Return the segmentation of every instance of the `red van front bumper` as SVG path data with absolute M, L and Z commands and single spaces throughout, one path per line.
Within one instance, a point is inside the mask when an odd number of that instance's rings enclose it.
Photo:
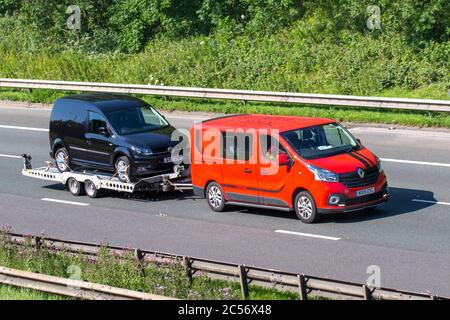
M 378 181 L 374 184 L 358 188 L 346 188 L 342 183 L 322 183 L 322 186 L 315 187 L 315 193 L 314 191 L 317 208 L 318 213 L 322 214 L 335 213 L 343 213 L 365 209 L 366 208 L 375 207 L 389 200 L 388 184 L 384 173 L 381 173 Z M 357 196 L 357 191 L 365 189 L 369 189 L 374 188 L 374 192 L 370 194 L 362 196 Z M 334 196 L 339 198 L 339 202 L 335 204 L 331 204 L 330 199 Z

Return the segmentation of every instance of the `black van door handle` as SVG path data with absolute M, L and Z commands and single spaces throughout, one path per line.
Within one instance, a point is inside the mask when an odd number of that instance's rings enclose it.
M 252 170 L 247 168 L 247 169 L 244 170 L 245 173 L 252 173 Z

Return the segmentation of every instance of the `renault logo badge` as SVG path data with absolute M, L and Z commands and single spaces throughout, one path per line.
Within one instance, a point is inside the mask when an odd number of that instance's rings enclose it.
M 359 168 L 357 169 L 357 173 L 362 180 L 365 176 L 365 173 L 363 169 Z

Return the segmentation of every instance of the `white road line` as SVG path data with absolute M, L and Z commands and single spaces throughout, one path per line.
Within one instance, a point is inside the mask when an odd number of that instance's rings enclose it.
M 280 233 L 294 235 L 302 236 L 307 237 L 323 239 L 328 240 L 336 241 L 341 240 L 341 238 L 326 236 L 312 234 L 296 232 L 283 230 L 275 230 L 276 233 Z
M 43 201 L 59 203 L 72 205 L 83 206 L 88 206 L 90 205 L 86 203 L 74 202 L 61 200 L 48 198 L 42 198 L 41 200 Z
M 422 200 L 418 199 L 412 199 L 413 202 L 418 202 L 434 204 L 445 205 L 450 206 L 450 203 L 437 201 Z
M 212 119 L 212 117 L 207 117 L 195 116 L 185 115 L 187 116 L 181 115 L 171 115 L 166 113 L 164 116 L 169 119 L 179 119 L 196 120 L 202 121 L 205 120 Z
M 413 164 L 424 165 L 433 166 L 450 167 L 450 164 L 444 163 L 429 162 L 419 161 L 403 160 L 393 159 L 381 158 L 382 161 L 387 162 L 404 163 L 409 164 Z
M 21 130 L 32 131 L 47 132 L 50 130 L 48 129 L 40 128 L 26 127 L 18 126 L 0 125 L 0 128 L 7 129 L 12 129 Z
M 0 157 L 7 158 L 11 158 L 20 159 L 23 157 L 19 156 L 13 155 L 0 154 Z

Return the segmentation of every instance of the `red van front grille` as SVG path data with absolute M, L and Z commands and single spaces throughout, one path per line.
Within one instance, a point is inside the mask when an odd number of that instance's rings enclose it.
M 373 184 L 377 182 L 379 177 L 379 172 L 378 167 L 375 166 L 375 167 L 365 170 L 365 174 L 363 178 L 361 178 L 357 172 L 351 172 L 347 173 L 339 174 L 339 182 L 343 183 L 346 187 L 351 188 L 361 187 Z

